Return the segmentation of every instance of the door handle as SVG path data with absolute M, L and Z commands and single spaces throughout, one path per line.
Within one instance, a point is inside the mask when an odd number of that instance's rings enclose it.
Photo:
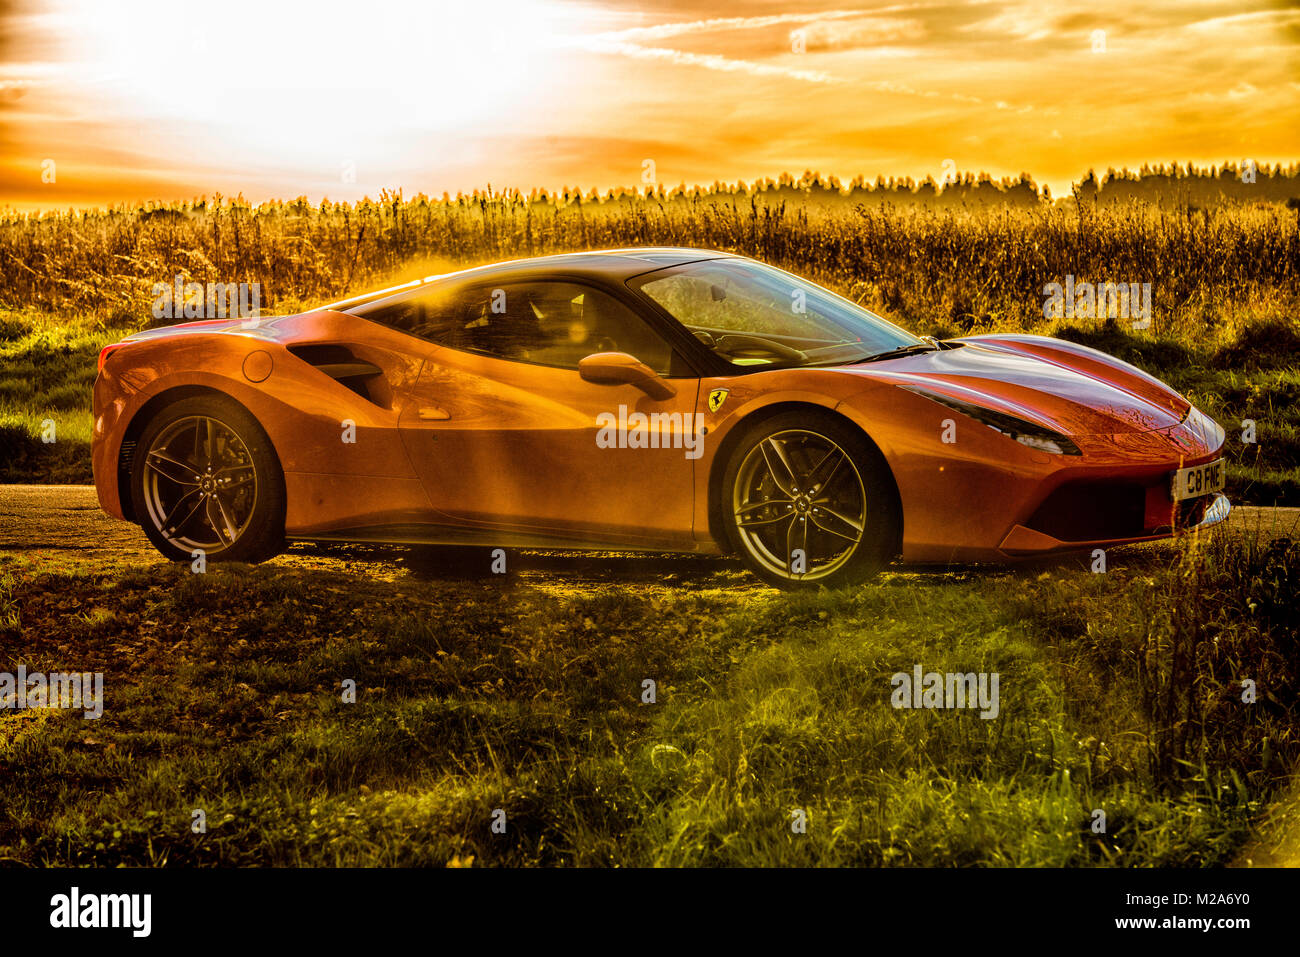
M 441 408 L 431 406 L 429 407 L 421 407 L 418 412 L 419 417 L 423 420 L 449 420 L 451 417 L 447 411 Z

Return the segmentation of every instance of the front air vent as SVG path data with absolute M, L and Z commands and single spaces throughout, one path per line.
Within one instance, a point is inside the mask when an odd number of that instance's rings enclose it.
M 119 454 L 118 467 L 120 473 L 129 476 L 132 470 L 134 457 L 137 445 L 137 439 L 127 439 L 122 442 Z
M 1142 536 L 1144 529 L 1146 490 L 1142 485 L 1130 482 L 1073 481 L 1065 483 L 1050 494 L 1026 523 L 1027 527 L 1065 542 L 1094 541 Z

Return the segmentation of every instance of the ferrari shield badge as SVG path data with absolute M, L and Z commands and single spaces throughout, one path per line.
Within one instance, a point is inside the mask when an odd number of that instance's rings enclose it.
M 708 400 L 708 407 L 711 412 L 717 412 L 729 395 L 729 389 L 715 389 L 710 392 Z

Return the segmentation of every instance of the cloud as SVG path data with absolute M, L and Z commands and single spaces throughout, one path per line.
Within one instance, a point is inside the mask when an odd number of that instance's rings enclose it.
M 921 40 L 927 33 L 920 20 L 882 17 L 868 17 L 845 21 L 819 19 L 790 33 L 802 34 L 807 51 L 881 46 L 901 42 L 912 42 Z
M 835 20 L 847 18 L 863 19 L 861 10 L 832 10 L 813 13 L 786 13 L 761 16 L 713 18 L 662 24 L 563 38 L 562 44 L 599 54 L 614 55 L 643 60 L 655 60 L 676 65 L 696 67 L 716 71 L 795 80 L 817 84 L 836 83 L 836 78 L 825 71 L 799 68 L 710 53 L 700 53 L 651 44 L 666 40 L 712 33 L 759 30 L 794 24 L 812 24 L 823 31 Z
M 784 13 L 759 16 L 710 18 L 654 25 L 565 38 L 564 44 L 591 52 L 755 76 L 789 79 L 816 84 L 831 84 L 843 81 L 824 70 L 801 68 L 714 53 L 695 52 L 659 45 L 661 41 L 711 34 L 763 30 L 786 26 L 795 26 L 787 52 L 793 52 L 796 33 L 803 39 L 803 52 L 876 46 L 898 41 L 919 39 L 926 33 L 920 21 L 867 14 L 862 10 L 829 10 L 809 13 Z M 917 8 L 921 4 L 902 4 L 881 8 L 874 13 L 900 12 Z
M 792 13 L 750 17 L 715 18 L 643 27 L 630 28 L 600 35 L 607 39 L 631 42 L 656 41 L 691 34 L 723 31 L 760 29 L 783 25 L 863 16 L 862 10 L 840 10 L 814 13 Z
M 1019 40 L 1036 41 L 1048 38 L 1059 32 L 1056 15 L 1037 4 L 1016 5 L 1011 4 L 988 17 L 958 28 L 960 32 L 992 34 L 1012 37 Z
M 1187 29 L 1201 33 L 1219 34 L 1224 29 L 1244 29 L 1251 30 L 1276 28 L 1290 26 L 1300 23 L 1300 9 L 1280 9 L 1259 11 L 1209 18 L 1188 24 Z
M 618 55 L 637 59 L 654 60 L 724 72 L 743 73 L 754 76 L 783 78 L 822 84 L 837 82 L 833 76 L 823 71 L 797 69 L 774 64 L 768 64 L 710 54 L 701 54 L 661 47 L 647 47 L 628 42 L 594 36 L 576 39 L 576 45 L 589 52 Z

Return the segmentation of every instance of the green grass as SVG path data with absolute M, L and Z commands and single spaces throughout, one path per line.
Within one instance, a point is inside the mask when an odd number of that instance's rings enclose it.
M 89 450 L 92 431 L 91 398 L 99 350 L 132 330 L 108 329 L 93 321 L 67 321 L 29 309 L 16 311 L 0 309 L 0 482 L 78 483 L 91 481 Z
M 106 713 L 98 723 L 55 712 L 0 712 L 0 776 L 13 783 L 0 810 L 0 860 L 21 864 L 432 865 L 1216 865 L 1231 861 L 1296 766 L 1300 655 L 1294 642 L 1300 546 L 1216 541 L 1116 552 L 1106 575 L 1073 568 L 932 576 L 897 573 L 859 589 L 789 596 L 753 586 L 729 564 L 685 559 L 673 583 L 657 572 L 569 588 L 562 562 L 544 579 L 404 574 L 390 565 L 358 578 L 341 562 L 299 556 L 191 575 L 186 566 L 131 567 L 47 556 L 0 555 L 4 602 L 18 609 L 17 625 L 0 615 L 0 669 L 105 671 Z M 1000 673 L 1000 716 L 988 721 L 969 711 L 901 711 L 890 707 L 890 676 L 920 663 L 925 670 Z M 1240 702 L 1241 679 L 1257 682 L 1259 702 Z M 357 703 L 341 701 L 341 681 L 357 681 Z M 507 833 L 490 832 L 493 810 L 506 811 Z M 657 703 L 641 703 L 644 679 L 657 682 Z M 207 813 L 207 833 L 190 832 L 193 810 Z M 1106 811 L 1106 833 L 1092 833 L 1093 809 Z M 796 808 L 807 814 L 807 833 L 790 830 Z

